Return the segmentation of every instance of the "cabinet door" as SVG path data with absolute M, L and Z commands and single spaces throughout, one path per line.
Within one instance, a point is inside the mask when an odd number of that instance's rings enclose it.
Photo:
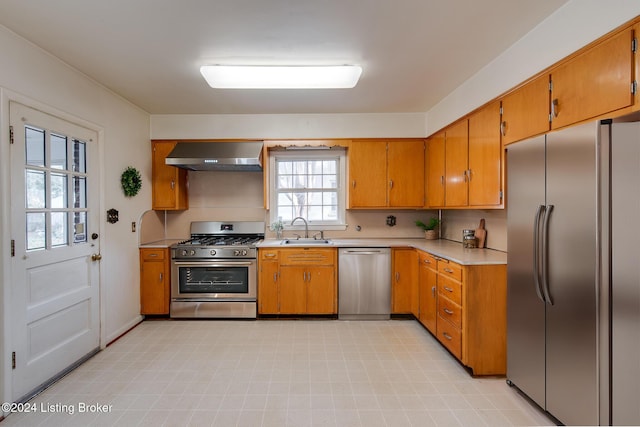
M 631 91 L 633 54 L 631 47 L 633 32 L 628 29 L 602 42 L 552 71 L 552 128 L 556 129 L 632 105 L 633 97 Z
M 464 207 L 468 205 L 468 182 L 467 178 L 468 160 L 468 120 L 463 120 L 453 125 L 446 130 L 445 139 L 445 207 Z
M 165 159 L 175 146 L 176 141 L 152 141 L 152 208 L 159 210 L 181 210 L 188 209 L 188 199 L 186 187 L 187 174 L 186 170 L 165 164 Z
M 500 132 L 500 102 L 494 102 L 475 113 L 469 118 L 468 161 L 468 198 L 469 206 L 476 207 L 499 207 L 502 203 L 502 160 Z
M 412 249 L 394 249 L 392 262 L 393 266 L 392 271 L 392 313 L 405 314 L 413 313 L 418 318 L 417 277 L 417 253 Z
M 501 125 L 502 133 L 502 142 L 505 145 L 547 132 L 550 127 L 549 116 L 550 100 L 549 75 L 546 74 L 535 79 L 505 96 L 502 100 L 502 121 Z
M 431 332 L 436 335 L 437 296 L 437 271 L 431 265 L 436 261 L 429 255 L 420 255 L 419 278 L 419 321 Z
M 280 293 L 279 297 L 280 303 L 280 314 L 302 314 L 306 313 L 307 287 L 306 276 L 307 278 L 307 268 L 304 266 L 280 266 Z
M 278 305 L 279 267 L 278 261 L 264 261 L 260 260 L 258 297 L 259 305 L 258 309 L 260 314 L 277 314 L 279 311 Z
M 640 84 L 640 52 L 638 52 L 638 46 L 636 46 L 636 52 L 634 56 L 634 69 L 635 71 L 634 80 L 636 84 Z M 635 92 L 633 110 L 638 112 L 640 109 L 640 91 L 637 86 Z M 638 23 L 633 26 L 633 33 L 636 40 L 636 45 L 640 40 L 640 23 Z
M 424 141 L 420 140 L 418 141 L 392 141 L 388 143 L 388 155 L 387 159 L 388 171 L 388 176 L 389 206 L 406 208 L 413 207 L 420 207 L 424 206 L 424 166 L 425 150 Z
M 349 204 L 350 208 L 360 208 L 383 207 L 387 207 L 387 166 L 386 141 L 354 141 L 349 146 Z
M 307 303 L 306 312 L 309 314 L 333 314 L 337 313 L 336 306 L 336 291 L 335 270 L 334 266 L 317 266 L 308 268 L 306 281 L 307 291 Z
M 165 253 L 166 249 L 140 249 L 140 266 L 141 270 L 140 281 L 140 292 L 141 314 L 154 314 L 161 315 L 169 313 L 169 305 L 170 295 L 168 258 Z
M 441 132 L 429 138 L 426 143 L 426 182 L 425 186 L 426 194 L 426 207 L 442 207 L 445 203 L 445 133 Z

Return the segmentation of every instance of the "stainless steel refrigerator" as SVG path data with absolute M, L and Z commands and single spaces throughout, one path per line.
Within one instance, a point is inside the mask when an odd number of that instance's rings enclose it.
M 635 119 L 628 117 L 615 122 L 609 121 L 588 123 L 507 146 L 507 187 L 508 267 L 507 380 L 560 422 L 567 425 L 640 425 L 640 329 L 640 228 L 637 223 L 640 213 L 640 123 L 617 123 Z

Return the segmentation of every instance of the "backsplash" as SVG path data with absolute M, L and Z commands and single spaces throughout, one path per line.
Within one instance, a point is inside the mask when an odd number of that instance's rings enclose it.
M 485 229 L 487 230 L 486 247 L 489 248 L 503 251 L 507 251 L 507 228 L 506 223 L 507 217 L 506 210 L 442 210 L 442 237 L 446 239 L 462 242 L 462 229 L 477 229 L 481 218 L 485 218 Z

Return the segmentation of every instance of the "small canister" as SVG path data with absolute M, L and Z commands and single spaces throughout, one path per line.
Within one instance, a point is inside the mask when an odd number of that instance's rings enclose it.
M 477 240 L 475 236 L 475 230 L 471 229 L 464 229 L 463 232 L 463 247 L 466 248 L 476 248 L 477 246 Z

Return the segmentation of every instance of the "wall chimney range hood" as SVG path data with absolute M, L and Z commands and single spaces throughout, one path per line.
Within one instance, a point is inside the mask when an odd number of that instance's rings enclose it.
M 262 171 L 262 158 L 263 142 L 197 142 L 178 142 L 175 147 L 164 160 L 166 164 L 189 170 L 198 171 Z

